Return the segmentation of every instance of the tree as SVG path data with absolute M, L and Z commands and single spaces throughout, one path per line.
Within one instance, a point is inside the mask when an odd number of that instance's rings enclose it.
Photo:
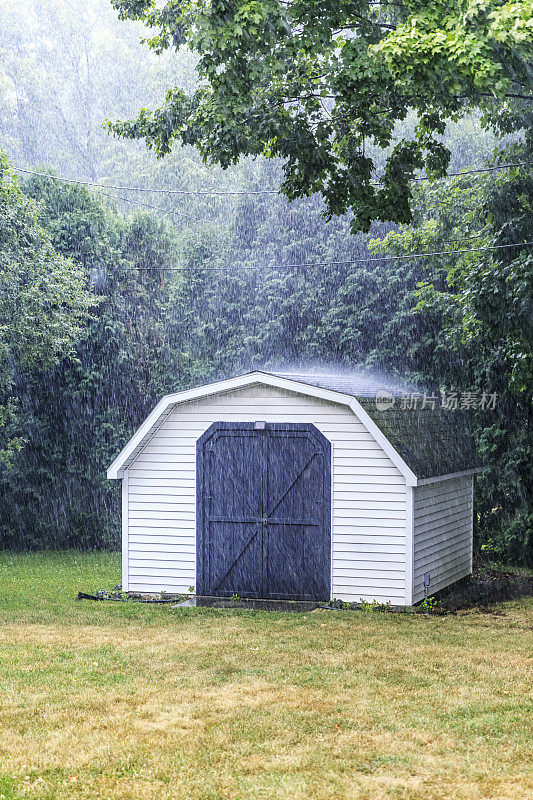
M 123 137 L 142 139 L 161 156 L 168 154 L 176 140 L 197 146 L 205 160 L 227 167 L 245 155 L 282 159 L 285 177 L 280 190 L 292 199 L 321 191 L 329 216 L 354 211 L 352 230 L 367 230 L 373 219 L 410 222 L 410 181 L 415 171 L 422 168 L 432 178 L 445 174 L 450 154 L 441 141 L 447 123 L 480 107 L 485 123 L 500 133 L 525 127 L 531 94 L 530 65 L 533 20 L 529 0 L 508 3 L 496 0 L 373 2 L 366 0 L 291 0 L 170 0 L 160 5 L 153 0 L 111 0 L 121 18 L 140 20 L 157 32 L 146 43 L 158 53 L 185 45 L 198 54 L 198 86 L 192 94 L 176 86 L 169 89 L 164 107 L 152 112 L 142 109 L 136 121 L 110 124 L 110 129 Z M 418 118 L 413 135 L 394 143 L 398 125 L 413 108 Z M 378 185 L 373 184 L 375 170 L 385 159 Z
M 431 190 L 425 189 L 419 195 L 419 210 L 413 225 L 390 233 L 373 247 L 383 253 L 407 254 L 422 251 L 473 250 L 468 252 L 440 256 L 437 273 L 422 275 L 418 290 L 418 310 L 424 316 L 431 312 L 441 318 L 441 348 L 448 352 L 448 358 L 439 360 L 437 375 L 441 388 L 496 394 L 495 408 L 472 410 L 483 469 L 477 480 L 478 543 L 493 555 L 516 562 L 530 562 L 533 527 L 531 464 L 533 460 L 533 260 L 531 246 L 520 247 L 520 243 L 533 241 L 533 178 L 526 165 L 492 175 L 456 179 L 446 186 Z M 533 137 L 529 135 L 500 154 L 499 159 L 514 162 L 531 161 Z
M 70 351 L 88 317 L 88 312 L 95 299 L 87 287 L 84 272 L 76 263 L 57 252 L 40 222 L 42 207 L 22 193 L 5 155 L 0 152 L 0 436 L 0 466 L 6 467 L 23 444 L 23 436 L 13 437 L 11 433 L 17 420 L 17 398 L 11 395 L 11 389 L 19 373 L 25 369 L 50 370 Z
M 105 468 L 161 395 L 179 386 L 183 380 L 176 328 L 165 310 L 168 293 L 166 268 L 174 256 L 174 240 L 164 223 L 144 214 L 124 219 L 82 187 L 64 186 L 41 177 L 25 183 L 25 191 L 40 202 L 42 222 L 61 262 L 65 261 L 90 283 L 99 302 L 79 333 L 74 346 L 53 369 L 44 371 L 33 361 L 16 370 L 12 392 L 19 400 L 21 411 L 15 433 L 27 440 L 25 446 L 13 456 L 11 469 L 0 475 L 0 545 L 17 548 L 117 546 L 119 539 L 120 487 L 106 479 Z M 32 207 L 36 200 L 25 198 Z
M 93 181 L 121 169 L 127 159 L 128 175 L 138 162 L 133 147 L 117 149 L 101 127 L 105 114 L 134 113 L 140 102 L 154 102 L 157 96 L 156 58 L 144 58 L 135 33 L 119 23 L 106 0 L 94 0 L 89 4 L 81 0 L 28 0 L 21 4 L 13 0 L 3 0 L 0 4 L 0 124 L 3 145 L 16 165 L 33 168 L 48 164 L 67 174 L 79 173 Z M 163 80 L 164 58 L 159 80 Z M 124 74 L 136 77 L 125 81 Z M 183 80 L 187 77 L 180 71 Z

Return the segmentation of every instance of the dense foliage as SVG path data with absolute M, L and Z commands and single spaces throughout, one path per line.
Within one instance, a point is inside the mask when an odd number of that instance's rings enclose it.
M 105 479 L 105 468 L 134 426 L 138 425 L 160 394 L 180 380 L 178 350 L 173 341 L 172 324 L 164 315 L 164 303 L 168 293 L 164 276 L 172 251 L 172 239 L 164 224 L 144 215 L 127 222 L 107 209 L 84 189 L 60 187 L 42 178 L 27 183 L 26 191 L 44 206 L 42 220 L 60 260 L 73 264 L 90 283 L 99 300 L 73 351 L 54 368 L 46 371 L 32 361 L 17 371 L 12 394 L 22 411 L 17 431 L 27 441 L 10 469 L 1 472 L 0 543 L 17 547 L 99 546 L 117 544 L 117 487 Z
M 24 429 L 19 437 L 14 433 L 20 413 L 16 399 L 11 396 L 11 389 L 21 371 L 33 368 L 51 368 L 71 349 L 82 330 L 90 306 L 95 300 L 85 285 L 85 277 L 80 265 L 65 257 L 54 247 L 50 235 L 43 229 L 39 219 L 40 206 L 22 193 L 5 156 L 0 150 L 0 465 L 8 466 L 28 435 Z
M 161 155 L 169 153 L 175 141 L 196 145 L 206 160 L 227 167 L 244 155 L 281 159 L 284 171 L 283 191 L 290 199 L 321 192 L 330 216 L 353 211 L 352 230 L 368 230 L 372 220 L 410 222 L 411 177 L 418 168 L 435 177 L 446 173 L 450 155 L 441 138 L 447 122 L 481 108 L 484 122 L 499 132 L 521 129 L 530 119 L 529 112 L 506 114 L 505 104 L 510 98 L 532 100 L 529 60 L 532 54 L 533 15 L 529 0 L 510 3 L 499 0 L 432 0 L 406 0 L 400 3 L 333 0 L 199 0 L 155 4 L 155 0 L 111 0 L 121 17 L 141 21 L 156 31 L 147 44 L 157 53 L 186 46 L 198 55 L 198 85 L 192 93 L 182 86 L 170 86 L 164 106 L 154 112 L 142 109 L 136 121 L 111 125 L 120 136 L 143 139 Z M 418 121 L 411 136 L 399 135 L 397 127 L 413 109 Z M 376 150 L 387 151 L 378 186 L 373 181 L 376 165 Z
M 419 199 L 419 210 L 412 226 L 387 235 L 378 247 L 380 251 L 399 253 L 447 250 L 451 238 L 459 248 L 473 251 L 438 258 L 447 281 L 438 287 L 426 277 L 418 289 L 419 310 L 439 312 L 442 322 L 441 336 L 450 354 L 449 362 L 439 365 L 438 380 L 451 391 L 471 391 L 478 395 L 496 393 L 498 399 L 494 409 L 471 408 L 475 416 L 478 450 L 484 466 L 478 481 L 479 544 L 489 552 L 516 560 L 529 559 L 533 534 L 533 478 L 531 468 L 533 461 L 533 248 L 519 244 L 533 241 L 533 177 L 527 165 L 492 175 L 454 181 L 447 187 L 425 192 Z M 524 144 L 515 144 L 498 157 L 516 162 L 533 160 L 532 137 L 528 135 Z
M 496 409 L 475 412 L 480 452 L 487 465 L 478 483 L 479 544 L 500 557 L 524 562 L 531 523 L 528 501 L 531 448 L 530 395 L 524 389 L 526 360 L 514 357 L 528 346 L 525 326 L 530 292 L 529 250 L 469 253 L 459 258 L 388 260 L 385 255 L 487 245 L 508 233 L 512 237 L 528 237 L 528 174 L 519 168 L 496 179 L 474 178 L 419 192 L 416 224 L 398 231 L 385 226 L 374 231 L 382 244 L 363 235 L 350 236 L 345 218 L 322 226 L 320 204 L 294 204 L 288 216 L 282 200 L 242 198 L 234 225 L 175 232 L 148 216 L 121 218 L 84 189 L 59 186 L 45 179 L 32 179 L 25 188 L 41 205 L 41 220 L 58 255 L 76 260 L 100 299 L 72 354 L 51 370 L 19 369 L 12 392 L 24 413 L 13 432 L 27 441 L 9 469 L 2 469 L 0 525 L 4 544 L 17 547 L 64 546 L 115 546 L 119 539 L 119 500 L 117 487 L 106 481 L 104 468 L 162 393 L 248 368 L 282 366 L 310 361 L 387 371 L 438 389 L 498 392 Z M 480 269 L 506 272 L 498 285 L 491 279 L 477 286 Z M 323 262 L 359 260 L 354 263 L 322 266 Z M 317 266 L 286 268 L 291 263 L 309 263 Z

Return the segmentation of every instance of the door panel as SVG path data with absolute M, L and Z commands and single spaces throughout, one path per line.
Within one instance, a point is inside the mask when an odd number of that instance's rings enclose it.
M 257 579 L 261 577 L 262 551 L 261 530 L 259 524 L 225 523 L 212 523 L 211 527 L 209 561 L 210 565 L 209 576 L 211 589 L 209 593 L 224 596 L 233 595 L 259 597 L 261 593 L 261 586 Z
M 198 518 L 197 553 L 198 593 L 206 595 L 306 599 L 329 599 L 330 587 L 331 452 L 329 443 L 312 424 L 267 424 L 263 430 L 255 430 L 252 423 L 215 423 L 199 440 L 197 450 L 197 514 Z

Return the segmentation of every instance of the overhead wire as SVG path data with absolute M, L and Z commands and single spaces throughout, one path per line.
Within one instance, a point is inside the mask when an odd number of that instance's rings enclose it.
M 409 254 L 398 256 L 383 256 L 375 258 L 363 258 L 333 261 L 309 262 L 286 264 L 270 264 L 250 266 L 239 266 L 235 268 L 235 272 L 242 270 L 267 270 L 297 268 L 318 267 L 350 265 L 357 263 L 368 263 L 423 258 L 445 255 L 496 250 L 513 247 L 521 247 L 533 245 L 533 241 L 490 246 L 478 248 L 469 248 L 431 252 Z M 193 270 L 216 271 L 227 271 L 233 269 L 229 266 L 219 267 L 208 267 L 200 265 L 173 267 L 165 267 L 163 271 L 186 271 Z M 152 270 L 152 267 L 127 267 L 123 269 L 140 270 Z
M 185 195 L 245 195 L 280 194 L 279 190 L 275 189 L 247 190 L 219 190 L 215 189 L 203 190 L 162 189 L 158 188 L 123 186 L 104 184 L 52 175 L 48 173 L 34 171 L 16 166 L 11 164 L 13 170 L 22 173 L 45 178 L 62 182 L 88 186 L 96 188 L 111 189 L 122 191 L 129 191 L 148 192 L 164 194 Z M 494 171 L 528 165 L 533 161 L 524 161 L 450 173 L 438 180 L 444 180 L 448 178 Z M 412 181 L 429 181 L 428 176 L 413 177 Z M 380 182 L 371 182 L 371 185 L 379 186 Z
M 169 214 L 179 219 L 188 219 L 197 222 L 212 222 L 214 221 L 201 218 L 194 217 L 190 215 L 180 213 L 169 210 L 140 201 L 133 200 L 120 196 L 110 194 L 106 192 L 96 191 L 97 195 L 108 197 L 116 201 L 120 201 L 131 204 L 145 207 L 162 213 L 163 214 Z
M 211 223 L 214 221 L 202 218 L 198 218 L 188 215 L 166 210 L 161 207 L 154 206 L 143 202 L 130 200 L 129 198 L 120 197 L 103 192 L 97 192 L 95 193 L 115 200 L 119 200 L 138 205 L 154 210 L 160 211 L 164 214 L 170 214 L 174 216 L 178 219 L 188 219 L 197 222 L 202 222 Z M 449 241 L 463 241 L 480 238 L 486 235 L 486 233 L 479 233 L 470 236 L 454 237 Z

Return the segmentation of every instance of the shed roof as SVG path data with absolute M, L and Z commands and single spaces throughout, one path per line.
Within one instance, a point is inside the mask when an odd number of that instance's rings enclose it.
M 400 399 L 413 389 L 380 378 L 353 373 L 299 372 L 267 372 L 257 371 L 166 396 L 161 400 L 109 467 L 108 478 L 121 477 L 123 469 L 130 465 L 140 450 L 166 418 L 175 404 L 228 391 L 256 383 L 271 385 L 290 391 L 301 392 L 348 405 L 367 427 L 405 477 L 409 485 L 416 485 L 420 480 L 473 470 L 478 466 L 473 439 L 467 415 L 457 411 L 443 411 L 429 408 L 412 410 L 404 409 Z M 395 398 L 393 407 L 387 410 L 377 408 L 375 398 L 378 391 L 387 392 Z
M 398 453 L 420 480 L 437 476 L 465 471 L 479 468 L 480 462 L 476 449 L 472 426 L 472 413 L 467 411 L 424 408 L 410 409 L 403 408 L 399 405 L 387 410 L 377 409 L 375 402 L 361 399 L 361 404 Z
M 416 408 L 409 408 L 409 402 L 403 403 L 401 399 L 417 391 L 406 384 L 397 383 L 389 379 L 361 374 L 316 372 L 302 373 L 277 372 L 271 374 L 350 395 L 355 397 L 401 457 L 419 479 L 422 479 L 479 468 L 480 463 L 476 450 L 472 424 L 472 413 L 467 411 L 442 409 L 436 401 L 434 409 L 429 403 L 422 409 L 422 398 L 418 399 Z M 395 398 L 394 405 L 386 410 L 377 407 L 375 400 L 376 393 L 387 392 Z

